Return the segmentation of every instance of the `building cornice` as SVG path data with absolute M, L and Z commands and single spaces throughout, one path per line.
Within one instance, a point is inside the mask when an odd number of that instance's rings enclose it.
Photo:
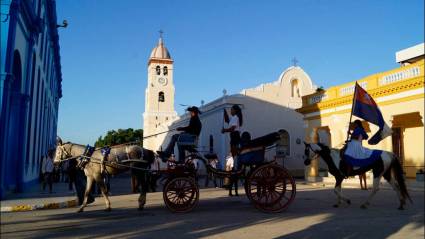
M 148 65 L 155 63 L 162 64 L 172 64 L 173 62 L 173 60 L 169 59 L 157 59 L 151 58 L 150 60 L 149 58 Z
M 425 83 L 423 75 L 417 77 L 405 80 L 370 90 L 367 92 L 375 99 L 379 97 L 386 96 L 403 92 L 424 87 Z M 327 109 L 339 107 L 347 104 L 351 105 L 353 99 L 353 95 L 343 97 L 334 99 L 323 102 L 318 103 L 309 105 L 296 110 L 298 113 L 306 114 L 325 110 Z

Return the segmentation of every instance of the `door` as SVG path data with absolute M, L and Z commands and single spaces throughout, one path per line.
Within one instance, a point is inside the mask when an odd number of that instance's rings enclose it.
M 404 160 L 404 156 L 403 137 L 403 132 L 402 128 L 398 127 L 396 128 L 392 128 L 392 142 L 393 152 L 398 158 L 403 168 Z

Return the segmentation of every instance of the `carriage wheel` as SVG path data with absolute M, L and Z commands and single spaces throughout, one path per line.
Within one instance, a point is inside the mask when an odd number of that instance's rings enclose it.
M 199 198 L 199 189 L 195 181 L 191 178 L 182 177 L 178 177 L 171 180 L 164 186 L 163 194 L 163 198 L 165 203 L 169 210 L 173 212 L 187 212 L 193 209 L 198 202 Z
M 295 197 L 296 191 L 296 187 L 294 179 L 290 175 L 285 168 L 275 164 L 270 164 L 268 165 L 264 165 L 258 168 L 248 177 L 247 181 L 246 190 L 248 199 L 252 202 L 257 209 L 266 212 L 280 212 L 288 207 Z

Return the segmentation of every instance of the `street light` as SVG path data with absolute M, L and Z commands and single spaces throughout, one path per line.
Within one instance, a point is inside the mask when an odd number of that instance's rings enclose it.
M 68 24 L 67 20 L 63 20 L 63 21 L 62 25 L 57 24 L 56 27 L 58 28 L 62 27 L 65 28 L 69 25 Z

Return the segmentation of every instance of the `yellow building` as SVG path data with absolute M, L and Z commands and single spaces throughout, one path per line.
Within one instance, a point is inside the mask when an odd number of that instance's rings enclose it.
M 365 145 L 367 147 L 391 151 L 398 155 L 407 177 L 415 177 L 416 172 L 420 169 L 424 169 L 424 47 L 424 43 L 405 49 L 396 53 L 396 60 L 401 66 L 391 70 L 371 75 L 357 81 L 375 100 L 380 108 L 386 122 L 391 128 L 393 132 L 391 137 L 388 137 L 375 146 Z M 340 148 L 346 139 L 353 98 L 354 87 L 355 81 L 332 87 L 303 97 L 303 105 L 297 111 L 304 115 L 304 126 L 306 130 L 306 141 L 313 142 L 321 142 L 329 145 L 334 148 Z M 313 177 L 318 176 L 319 168 L 327 168 L 318 162 L 316 162 L 306 169 L 306 175 Z M 364 123 L 370 136 L 374 134 L 378 128 L 372 124 Z M 357 117 L 353 116 L 353 121 Z

